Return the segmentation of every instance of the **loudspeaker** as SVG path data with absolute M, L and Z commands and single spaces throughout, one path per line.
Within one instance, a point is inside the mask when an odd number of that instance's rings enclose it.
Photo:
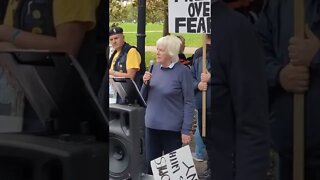
M 108 180 L 107 173 L 108 144 L 95 141 L 93 137 L 80 135 L 78 136 L 69 136 L 65 135 L 60 138 L 53 138 L 22 134 L 8 134 L 2 133 L 0 136 L 0 180 L 73 180 Z
M 109 165 L 109 179 L 119 179 L 123 180 L 126 179 L 139 180 L 142 173 L 146 173 L 145 158 L 144 131 L 145 127 L 144 120 L 145 108 L 138 106 L 131 106 L 115 104 L 110 104 L 109 109 Z

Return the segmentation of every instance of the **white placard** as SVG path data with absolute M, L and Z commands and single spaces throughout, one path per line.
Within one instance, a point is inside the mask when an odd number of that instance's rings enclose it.
M 204 33 L 209 34 L 211 29 L 211 0 L 168 0 L 169 32 L 172 33 Z
M 195 166 L 193 160 L 189 145 L 188 145 L 160 157 L 150 162 L 153 174 L 154 179 L 157 180 L 197 180 L 198 178 Z

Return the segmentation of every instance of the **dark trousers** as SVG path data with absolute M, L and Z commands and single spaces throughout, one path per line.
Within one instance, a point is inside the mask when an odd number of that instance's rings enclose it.
M 152 174 L 151 166 L 150 165 L 150 161 L 151 161 L 163 155 L 171 152 L 177 149 L 181 148 L 182 144 L 181 136 L 181 132 L 169 131 L 163 130 L 159 130 L 148 128 L 146 128 L 145 133 L 146 153 L 146 161 L 148 169 L 148 174 Z
M 305 159 L 305 167 L 304 171 L 306 180 L 320 180 L 320 145 L 318 145 L 318 147 L 306 150 Z M 289 180 L 293 179 L 293 169 L 292 152 L 286 152 L 279 152 L 279 180 Z

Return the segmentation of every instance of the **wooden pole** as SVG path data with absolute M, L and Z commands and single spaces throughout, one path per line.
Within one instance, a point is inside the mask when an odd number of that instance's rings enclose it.
M 202 137 L 206 137 L 206 91 L 202 91 Z M 205 73 L 207 72 L 206 61 L 206 34 L 203 34 L 203 43 L 202 60 L 202 72 Z
M 304 136 L 304 94 L 294 94 L 293 101 L 293 137 L 293 180 L 304 180 Z M 304 0 L 294 0 L 294 33 L 296 37 L 299 37 L 304 38 L 305 33 L 305 29 L 304 16 L 305 18 L 304 9 Z

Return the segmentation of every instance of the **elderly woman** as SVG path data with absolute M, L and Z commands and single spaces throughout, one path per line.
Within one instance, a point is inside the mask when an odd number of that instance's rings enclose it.
M 184 144 L 188 144 L 191 138 L 190 134 L 192 126 L 192 120 L 194 109 L 194 96 L 191 71 L 187 67 L 180 63 L 178 63 L 179 59 L 178 55 L 181 43 L 180 39 L 172 35 L 171 35 L 160 38 L 156 43 L 157 51 L 157 64 L 154 65 L 151 72 L 146 71 L 143 77 L 144 84 L 140 92 L 147 98 L 147 105 L 145 117 L 146 131 L 145 130 L 146 152 L 146 158 L 148 166 L 148 173 L 151 173 L 150 161 L 159 157 L 164 153 L 165 154 L 180 148 Z

